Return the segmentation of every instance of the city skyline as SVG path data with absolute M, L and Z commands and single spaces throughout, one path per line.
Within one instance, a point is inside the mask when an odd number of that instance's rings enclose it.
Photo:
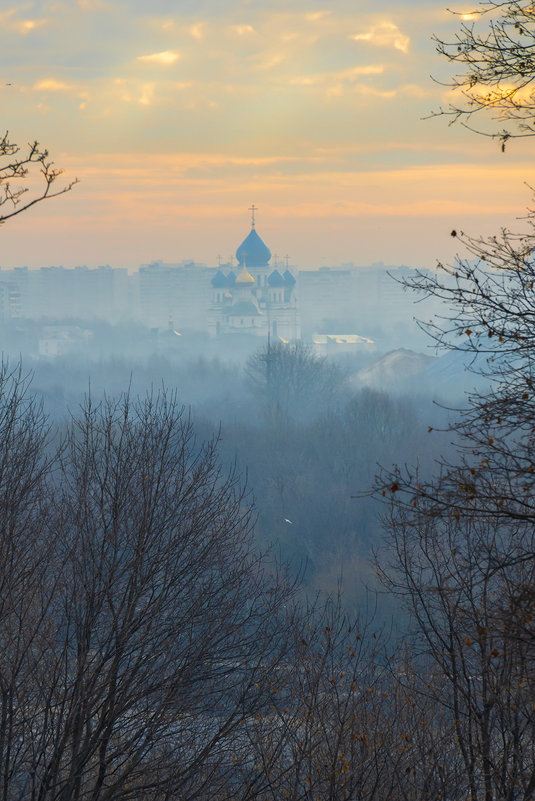
M 158 259 L 173 262 L 189 259 L 212 264 L 231 255 L 248 230 L 250 204 L 258 206 L 257 227 L 274 252 L 298 266 L 384 263 L 432 266 L 436 259 L 452 260 L 458 244 L 449 238 L 451 228 L 490 235 L 504 225 L 513 227 L 530 201 L 529 142 L 514 142 L 501 154 L 498 144 L 438 119 L 421 119 L 447 101 L 448 66 L 435 54 L 431 36 L 450 37 L 459 23 L 437 0 L 386 0 L 376 12 L 371 0 L 291 3 L 232 0 L 228 3 L 155 0 L 150 6 L 135 0 L 81 0 L 71 3 L 43 0 L 14 5 L 0 12 L 0 36 L 4 56 L 0 84 L 4 126 L 18 143 L 38 138 L 68 179 L 81 179 L 71 194 L 40 205 L 2 227 L 1 266 L 107 264 L 132 267 Z

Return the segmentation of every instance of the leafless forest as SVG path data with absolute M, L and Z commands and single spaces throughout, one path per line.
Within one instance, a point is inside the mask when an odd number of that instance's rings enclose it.
M 1 801 L 414 801 L 532 801 L 535 797 L 534 632 L 535 244 L 532 213 L 521 236 L 506 230 L 487 240 L 452 231 L 464 253 L 455 264 L 408 278 L 411 290 L 439 301 L 445 312 L 426 327 L 432 343 L 461 359 L 461 371 L 451 373 L 449 395 L 413 378 L 411 390 L 379 391 L 354 381 L 361 364 L 326 359 L 302 342 L 263 344 L 242 363 L 199 357 L 178 360 L 147 351 L 144 359 L 66 357 L 50 362 L 3 361 L 0 371 L 0 793 Z M 460 71 L 452 82 L 462 102 L 438 112 L 496 139 L 500 151 L 533 132 L 534 14 L 528 0 L 483 0 L 452 42 L 437 41 L 438 50 Z M 5 136 L 0 146 L 7 168 L 0 168 L 0 222 L 47 198 L 70 190 L 37 142 L 23 155 Z M 36 166 L 41 183 L 31 197 L 16 187 Z M 465 395 L 460 378 L 468 370 L 473 389 Z M 132 343 L 135 330 L 113 332 Z

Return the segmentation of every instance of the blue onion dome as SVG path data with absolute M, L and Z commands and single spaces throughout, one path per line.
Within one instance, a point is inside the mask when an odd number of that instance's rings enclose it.
M 236 252 L 236 257 L 242 267 L 245 263 L 248 268 L 265 267 L 268 263 L 271 257 L 271 252 L 257 233 L 253 227 L 249 234 L 238 248 Z
M 280 272 L 276 268 L 269 276 L 267 280 L 270 287 L 284 287 L 285 283 L 284 279 Z
M 215 275 L 212 279 L 211 283 L 213 288 L 219 289 L 224 288 L 228 286 L 228 280 L 221 270 L 218 270 Z
M 284 272 L 283 276 L 285 284 L 289 286 L 292 285 L 292 286 L 296 284 L 296 280 L 295 278 L 288 269 Z
M 230 271 L 227 277 L 227 281 L 229 286 L 233 286 L 235 284 L 236 280 L 236 275 L 234 271 Z

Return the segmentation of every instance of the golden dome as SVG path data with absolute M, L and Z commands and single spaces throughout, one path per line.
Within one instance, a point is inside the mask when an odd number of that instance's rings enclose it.
M 235 281 L 236 285 L 240 285 L 255 283 L 254 277 L 249 273 L 245 265 L 237 276 Z

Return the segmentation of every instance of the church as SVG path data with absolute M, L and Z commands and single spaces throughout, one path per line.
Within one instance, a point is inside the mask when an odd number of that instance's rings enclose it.
M 237 268 L 224 272 L 220 267 L 212 279 L 212 299 L 209 312 L 209 333 L 216 338 L 223 335 L 243 334 L 267 338 L 267 334 L 282 341 L 292 341 L 301 337 L 295 278 L 287 267 L 283 272 L 270 264 L 272 253 L 256 231 L 255 220 L 256 206 L 251 207 L 251 231 L 236 250 Z

